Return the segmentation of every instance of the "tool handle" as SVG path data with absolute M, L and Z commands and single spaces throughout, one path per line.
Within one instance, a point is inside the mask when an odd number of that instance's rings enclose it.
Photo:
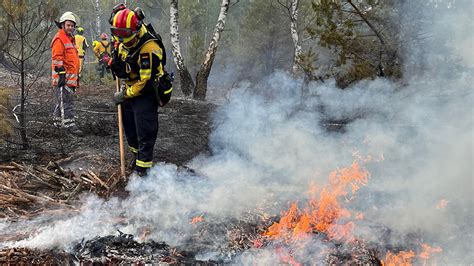
M 123 132 L 122 113 L 121 103 L 117 105 L 118 117 L 119 137 L 119 144 L 120 156 L 121 176 L 125 178 L 126 173 L 125 172 L 125 158 L 124 149 Z M 118 77 L 115 79 L 116 87 L 116 91 L 119 92 L 120 90 L 120 80 Z

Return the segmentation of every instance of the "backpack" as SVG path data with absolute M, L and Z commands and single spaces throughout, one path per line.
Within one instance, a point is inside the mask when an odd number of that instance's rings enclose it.
M 149 24 L 145 24 L 145 26 L 148 31 L 153 37 L 155 39 L 162 50 L 162 65 L 165 66 L 166 64 L 166 52 L 162 39 L 161 35 L 157 33 L 156 32 L 150 22 Z
M 167 104 L 170 100 L 173 86 L 172 83 L 174 80 L 174 73 L 169 73 L 164 69 L 164 75 L 160 78 L 159 83 L 154 85 L 155 93 L 157 98 L 161 104 L 160 106 L 162 107 Z M 166 64 L 166 51 L 164 45 L 162 41 L 162 37 L 155 31 L 151 23 L 145 24 L 145 26 L 152 36 L 154 40 L 155 39 L 159 46 L 162 50 L 162 61 L 163 69 Z

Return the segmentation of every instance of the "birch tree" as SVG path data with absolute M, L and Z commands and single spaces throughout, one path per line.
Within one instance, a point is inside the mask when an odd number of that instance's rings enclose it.
M 194 87 L 194 83 L 190 73 L 188 69 L 185 64 L 181 51 L 179 37 L 179 28 L 178 23 L 179 19 L 178 4 L 178 0 L 171 0 L 170 7 L 170 33 L 172 49 L 172 52 L 175 64 L 180 77 L 180 83 L 183 94 L 187 96 L 190 95 Z
M 212 66 L 216 53 L 221 34 L 224 29 L 227 15 L 229 8 L 230 0 L 222 0 L 221 8 L 217 23 L 214 29 L 214 32 L 208 48 L 207 52 L 204 57 L 204 60 L 196 76 L 196 85 L 193 94 L 193 98 L 200 100 L 205 100 L 206 95 L 207 91 L 207 83 L 208 79 Z
M 290 28 L 291 36 L 293 41 L 294 49 L 294 55 L 292 68 L 292 72 L 295 73 L 297 72 L 300 58 L 302 53 L 302 49 L 300 44 L 299 41 L 299 37 L 297 27 L 299 0 L 295 0 L 287 1 L 284 4 L 282 0 L 278 0 L 279 4 L 283 6 L 286 10 L 287 9 L 290 20 Z
M 99 36 L 101 33 L 101 15 L 102 17 L 101 1 L 99 0 L 95 0 L 94 7 L 95 7 L 96 15 L 95 19 L 96 29 L 96 36 Z
M 222 0 L 220 11 L 216 25 L 206 53 L 196 76 L 196 83 L 194 83 L 188 69 L 185 64 L 181 52 L 179 41 L 178 18 L 179 18 L 178 5 L 178 0 L 172 0 L 170 6 L 170 27 L 172 47 L 172 51 L 177 68 L 180 75 L 182 90 L 185 95 L 190 92 L 189 90 L 192 86 L 193 97 L 194 99 L 205 100 L 207 89 L 207 85 L 208 79 L 216 53 L 221 35 L 224 29 L 227 15 L 230 5 L 230 0 Z M 238 0 L 234 3 L 240 2 Z

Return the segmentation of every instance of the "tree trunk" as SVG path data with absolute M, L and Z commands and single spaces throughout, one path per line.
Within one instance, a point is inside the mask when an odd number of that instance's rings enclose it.
M 28 149 L 28 141 L 26 131 L 25 103 L 26 99 L 25 94 L 25 67 L 24 52 L 25 54 L 24 47 L 24 40 L 25 36 L 23 33 L 24 27 L 23 23 L 23 19 L 21 19 L 20 24 L 20 38 L 21 42 L 20 53 L 20 71 L 21 85 L 20 83 L 21 88 L 20 109 L 19 119 L 20 129 L 20 134 L 22 145 L 22 149 Z
M 381 32 L 377 30 L 373 24 L 369 21 L 363 13 L 352 1 L 353 0 L 347 0 L 348 2 L 359 16 L 375 34 L 379 40 L 381 45 L 381 48 L 379 52 L 379 62 L 378 67 L 379 73 L 378 75 L 382 77 L 385 76 L 383 62 L 382 63 L 382 58 L 384 54 L 388 50 L 386 47 L 384 39 Z
M 193 95 L 194 99 L 201 100 L 205 100 L 206 95 L 207 91 L 207 83 L 208 79 L 212 66 L 218 46 L 218 42 L 224 29 L 225 23 L 226 18 L 229 7 L 229 0 L 222 0 L 221 8 L 217 23 L 214 30 L 213 36 L 210 43 L 202 65 L 196 76 L 196 84 Z
M 290 19 L 290 28 L 294 46 L 295 51 L 294 54 L 294 58 L 292 70 L 293 73 L 296 73 L 298 69 L 299 61 L 301 55 L 302 49 L 299 43 L 299 38 L 297 28 L 297 22 L 298 12 L 299 0 L 293 0 L 291 4 Z
M 96 33 L 97 31 L 96 39 L 98 35 L 99 37 L 101 33 L 101 17 L 102 13 L 100 3 L 101 2 L 100 0 L 96 0 L 95 2 L 96 20 Z
M 170 33 L 172 49 L 173 58 L 179 74 L 180 80 L 181 90 L 185 96 L 190 95 L 194 86 L 194 83 L 188 69 L 185 64 L 180 50 L 179 33 L 178 21 L 179 17 L 178 8 L 178 0 L 172 0 L 170 4 Z

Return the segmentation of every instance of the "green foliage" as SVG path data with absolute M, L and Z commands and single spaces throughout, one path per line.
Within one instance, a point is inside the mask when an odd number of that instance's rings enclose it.
M 318 70 L 318 66 L 315 66 L 314 62 L 317 62 L 318 58 L 318 54 L 314 52 L 312 47 L 309 47 L 308 51 L 302 53 L 299 58 L 299 64 L 305 74 L 310 75 Z
M 306 29 L 318 47 L 328 48 L 336 57 L 335 63 L 329 71 L 337 80 L 340 87 L 345 87 L 354 81 L 381 76 L 398 78 L 401 72 L 397 51 L 399 42 L 396 30 L 389 15 L 397 11 L 387 2 L 371 0 L 351 1 L 314 1 L 312 7 L 315 23 Z M 355 9 L 350 3 L 355 4 Z

